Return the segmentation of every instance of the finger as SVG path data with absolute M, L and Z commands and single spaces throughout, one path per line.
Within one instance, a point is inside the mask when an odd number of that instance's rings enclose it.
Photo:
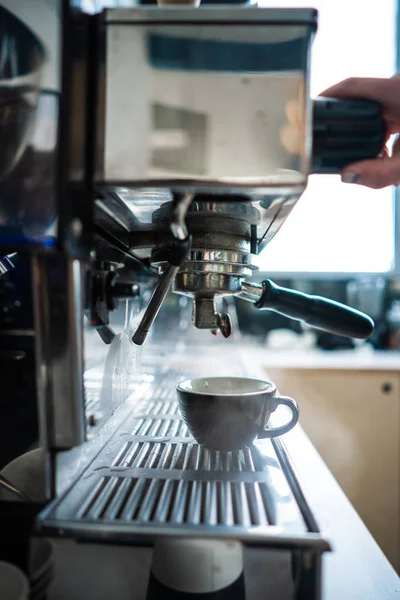
M 393 156 L 399 154 L 400 154 L 400 136 L 398 136 L 395 141 L 392 148 L 392 154 Z
M 392 135 L 400 132 L 400 123 L 395 121 L 387 120 L 386 123 L 386 132 L 387 142 L 391 135 Z
M 400 153 L 400 137 L 397 135 L 392 145 L 388 147 L 388 142 L 392 136 L 387 134 L 386 138 L 385 145 L 380 155 L 381 158 L 388 158 L 393 155 Z
M 395 145 L 394 143 L 391 147 L 389 143 L 390 142 L 393 136 L 394 132 L 392 134 L 387 128 L 382 150 L 380 154 L 380 157 L 390 157 L 394 150 Z M 392 152 L 390 152 L 390 147 L 392 150 Z M 400 131 L 400 128 L 397 130 Z
M 399 132 L 399 114 L 400 112 L 398 99 L 400 95 L 400 76 L 388 79 L 370 78 L 349 78 L 325 90 L 322 94 L 322 96 L 349 99 L 365 99 L 374 101 L 381 105 L 384 119 L 389 124 L 391 133 Z
M 384 105 L 393 93 L 391 89 L 390 79 L 380 78 L 364 78 L 352 77 L 330 87 L 324 91 L 321 95 L 326 97 L 347 98 L 364 98 L 374 100 Z
M 400 182 L 400 151 L 396 141 L 396 153 L 391 157 L 384 157 L 379 159 L 364 161 L 348 166 L 341 174 L 342 181 L 346 183 L 356 183 L 374 189 L 380 189 L 392 185 L 398 185 Z

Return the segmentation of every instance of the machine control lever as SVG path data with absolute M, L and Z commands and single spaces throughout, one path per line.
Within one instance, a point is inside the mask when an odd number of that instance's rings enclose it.
M 265 280 L 260 284 L 248 283 L 244 282 L 238 296 L 250 301 L 254 301 L 255 308 L 269 310 L 302 322 L 312 327 L 350 338 L 366 339 L 372 334 L 374 327 L 374 322 L 369 316 L 355 309 L 335 301 L 322 297 L 310 295 L 304 293 L 279 286 L 270 280 Z
M 143 345 L 146 339 L 152 325 L 157 316 L 163 302 L 179 269 L 179 266 L 174 266 L 169 264 L 162 276 L 152 296 L 142 319 L 132 338 L 133 343 L 140 346 Z
M 171 210 L 170 219 L 170 228 L 173 238 L 172 244 L 162 249 L 160 253 L 165 255 L 167 261 L 165 270 L 152 296 L 140 323 L 132 338 L 133 343 L 137 345 L 143 345 L 146 339 L 152 325 L 158 314 L 162 304 L 179 270 L 190 250 L 191 244 L 191 239 L 187 229 L 185 220 L 188 209 L 193 199 L 193 194 L 175 194 Z

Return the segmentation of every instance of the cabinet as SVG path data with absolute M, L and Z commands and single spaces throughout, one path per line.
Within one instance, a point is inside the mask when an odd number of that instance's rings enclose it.
M 268 378 L 275 382 L 281 394 L 292 396 L 298 401 L 300 408 L 300 423 L 342 488 L 396 570 L 400 573 L 400 472 L 399 455 L 400 433 L 400 373 L 393 371 L 377 371 L 350 369 L 328 369 L 272 367 L 267 370 Z

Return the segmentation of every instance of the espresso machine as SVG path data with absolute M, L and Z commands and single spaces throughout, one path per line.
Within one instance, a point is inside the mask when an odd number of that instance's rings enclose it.
M 267 440 L 261 446 L 228 453 L 207 450 L 194 442 L 179 413 L 174 386 L 180 379 L 201 373 L 218 374 L 225 368 L 243 373 L 239 344 L 233 340 L 231 315 L 219 308 L 223 299 L 237 298 L 254 303 L 254 309 L 275 311 L 314 327 L 355 338 L 368 338 L 375 324 L 367 315 L 338 303 L 280 287 L 271 281 L 253 283 L 254 259 L 275 236 L 304 191 L 310 174 L 334 174 L 353 161 L 379 156 L 386 136 L 379 105 L 363 101 L 312 100 L 309 95 L 310 49 L 318 25 L 315 9 L 277 9 L 238 5 L 120 6 L 119 1 L 5 2 L 0 8 L 0 288 L 5 299 L 4 282 L 20 257 L 30 263 L 33 319 L 29 329 L 18 329 L 18 298 L 9 305 L 3 325 L 0 361 L 18 360 L 19 340 L 32 339 L 35 369 L 31 388 L 37 408 L 44 486 L 35 502 L 0 475 L 11 496 L 0 505 L 9 520 L 25 510 L 37 535 L 155 547 L 148 596 L 183 597 L 195 593 L 209 597 L 244 597 L 242 549 L 247 546 L 291 555 L 293 598 L 321 599 L 321 559 L 330 546 L 321 532 L 281 439 Z M 193 327 L 210 332 L 208 341 L 183 350 L 165 340 L 166 347 L 149 340 L 144 349 L 155 346 L 142 368 L 134 366 L 169 290 L 191 301 Z

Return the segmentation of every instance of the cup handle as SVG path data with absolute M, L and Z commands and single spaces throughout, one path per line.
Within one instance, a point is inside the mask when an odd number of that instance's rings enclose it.
M 279 396 L 274 399 L 276 403 L 274 410 L 281 404 L 286 406 L 290 408 L 292 413 L 291 420 L 287 424 L 274 428 L 267 429 L 265 423 L 265 427 L 260 431 L 257 438 L 268 438 L 280 436 L 286 433 L 292 429 L 297 423 L 299 419 L 299 410 L 298 405 L 296 401 L 289 397 Z

